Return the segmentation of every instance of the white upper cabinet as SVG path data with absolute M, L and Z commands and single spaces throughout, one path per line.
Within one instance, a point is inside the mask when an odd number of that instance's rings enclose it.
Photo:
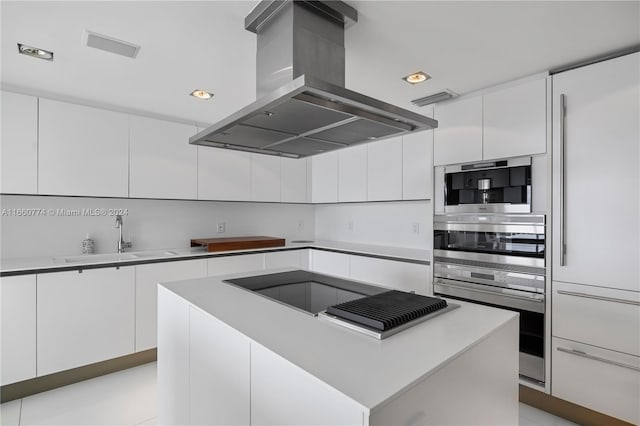
M 302 203 L 307 202 L 307 163 L 308 163 L 306 159 L 296 159 L 281 157 L 281 202 Z
M 546 79 L 542 78 L 483 95 L 483 159 L 494 159 L 542 153 L 546 152 Z
M 433 190 L 433 130 L 407 134 L 403 136 L 402 147 L 402 152 L 403 156 L 402 161 L 403 166 L 402 199 L 406 200 L 419 199 L 431 199 Z
M 402 183 L 403 179 L 402 158 L 402 137 L 395 137 L 380 141 L 367 144 L 368 152 L 367 183 L 367 197 L 368 201 L 396 200 L 402 200 Z
M 73 195 L 119 197 L 128 197 L 128 116 L 120 113 L 40 98 L 39 103 L 39 168 L 38 185 L 40 194 Z
M 231 200 L 246 201 L 251 199 L 251 155 L 246 152 L 215 148 L 198 146 L 198 199 L 205 200 Z
M 251 201 L 258 201 L 279 202 L 281 199 L 281 161 L 280 157 L 261 154 L 251 154 Z
M 136 116 L 130 116 L 130 162 L 129 166 L 130 186 L 130 196 L 144 198 L 197 199 L 197 147 L 189 144 L 187 139 L 196 133 L 196 127 L 188 125 Z
M 543 77 L 502 88 L 480 95 L 463 98 L 435 106 L 435 117 L 438 121 L 438 127 L 434 132 L 434 165 L 445 165 L 545 153 L 547 136 L 546 124 L 547 118 L 547 79 Z
M 338 152 L 334 151 L 327 153 L 318 155 L 311 157 L 312 175 L 312 203 L 329 203 L 338 201 Z
M 343 149 L 338 151 L 338 201 L 342 202 L 355 201 L 367 201 L 367 145 L 360 145 L 354 147 Z
M 38 98 L 9 92 L 2 92 L 1 143 L 0 151 L 1 163 L 1 193 L 36 194 L 37 190 L 38 132 Z
M 639 193 L 640 117 L 640 52 L 607 61 L 553 75 L 553 251 L 553 280 L 627 290 L 640 291 L 640 272 L 639 268 L 640 248 Z M 565 97 L 565 121 L 561 116 L 561 94 Z M 562 241 L 565 247 L 565 258 L 561 259 Z M 561 133 L 563 128 L 565 137 L 563 142 Z M 560 195 L 564 190 L 564 200 Z
M 441 165 L 461 163 L 482 160 L 482 97 L 478 96 L 435 105 L 435 118 L 438 122 L 438 126 L 434 131 L 434 165 Z

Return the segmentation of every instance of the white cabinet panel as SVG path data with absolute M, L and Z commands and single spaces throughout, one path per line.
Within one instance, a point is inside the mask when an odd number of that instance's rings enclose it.
M 367 145 L 360 145 L 354 147 L 342 149 L 338 151 L 338 201 L 342 202 L 367 201 Z
M 39 376 L 126 355 L 134 352 L 135 290 L 135 267 L 120 267 L 122 268 L 90 269 L 79 272 L 75 271 L 39 274 L 37 280 L 37 371 Z
M 130 162 L 129 166 L 130 180 L 130 197 L 146 198 L 197 199 L 197 147 L 188 143 L 188 139 L 196 133 L 196 127 L 192 126 L 136 116 L 130 116 Z
M 307 159 L 293 159 L 283 157 L 281 160 L 281 202 L 299 203 L 303 203 L 307 202 Z
M 283 358 L 269 351 L 260 345 L 253 343 L 251 347 L 251 425 L 363 425 L 364 413 L 361 406 L 305 371 L 292 364 Z
M 483 97 L 483 158 L 487 160 L 542 153 L 546 152 L 546 78 L 542 78 L 486 94 Z
M 322 154 L 311 157 L 311 169 L 312 203 L 329 203 L 338 201 L 338 152 L 329 152 L 331 153 Z
M 251 421 L 250 378 L 251 369 L 250 362 L 251 343 L 249 339 L 220 321 L 190 306 L 189 347 L 189 392 L 190 398 L 189 413 L 190 425 L 244 425 L 255 424 Z
M 639 182 L 640 132 L 640 52 L 554 75 L 553 80 L 554 123 L 553 148 L 553 279 L 560 281 L 640 291 L 639 259 L 640 255 L 640 207 L 638 187 Z M 565 232 L 566 256 L 564 265 L 560 265 L 561 215 L 561 191 L 560 94 L 566 95 L 566 108 L 564 158 Z
M 189 367 L 189 303 L 163 287 L 158 288 L 158 357 L 157 366 L 158 384 L 157 388 L 158 400 L 158 425 L 166 425 L 185 426 L 185 419 L 189 419 L 190 397 L 189 380 L 190 376 Z
M 618 351 L 640 356 L 640 293 L 599 287 L 557 282 L 553 282 L 552 327 L 552 332 L 554 336 L 560 337 Z
M 640 357 L 625 354 L 554 337 L 552 341 L 552 356 L 553 362 L 551 388 L 552 395 L 557 397 L 625 421 L 634 424 L 640 424 L 640 361 Z
M 245 254 L 243 255 L 238 255 L 221 257 L 208 259 L 208 276 L 224 275 L 229 274 L 252 271 L 264 269 L 265 255 L 263 254 Z
M 426 295 L 432 295 L 431 274 L 431 269 L 429 265 L 424 265 L 362 256 L 350 255 L 350 266 L 351 278 L 403 291 L 414 291 L 419 294 Z
M 350 275 L 350 262 L 348 254 L 339 253 L 320 250 L 311 250 L 311 269 L 316 272 L 348 278 Z
M 0 150 L 1 164 L 1 177 L 0 184 L 2 193 L 37 194 L 38 130 L 38 99 L 35 97 L 2 91 L 1 144 Z
M 251 154 L 251 200 L 256 201 L 279 202 L 281 199 L 281 160 L 279 157 L 259 154 Z
M 367 144 L 368 152 L 367 191 L 367 198 L 369 201 L 392 200 L 402 200 L 402 137 L 395 137 L 381 141 Z
M 420 199 L 431 199 L 433 191 L 433 130 L 407 134 L 403 136 L 402 146 L 403 158 L 402 162 L 403 166 L 403 182 L 402 186 L 403 190 L 402 198 L 405 200 Z
M 157 345 L 157 285 L 161 282 L 207 277 L 207 261 L 203 259 L 174 262 L 146 264 L 135 266 L 135 290 L 135 303 L 136 307 L 135 316 L 136 333 L 135 338 L 135 352 L 155 348 Z
M 207 200 L 232 200 L 247 201 L 251 199 L 251 155 L 245 152 L 198 146 L 198 199 Z
M 129 139 L 128 116 L 120 113 L 67 103 L 59 102 L 40 98 L 39 103 L 39 163 L 38 186 L 40 194 L 128 197 L 128 143 Z
M 482 96 L 468 98 L 435 105 L 435 118 L 438 122 L 438 126 L 434 131 L 434 165 L 443 165 L 477 161 L 483 159 L 482 138 L 482 126 L 483 122 L 482 111 Z
M 1 385 L 4 385 L 36 377 L 36 275 L 23 275 L 25 276 L 6 277 L 0 278 L 1 322 Z
M 265 253 L 265 268 L 270 269 L 286 267 L 291 267 L 308 269 L 309 265 L 309 249 L 304 249 L 302 250 L 292 250 L 275 252 Z

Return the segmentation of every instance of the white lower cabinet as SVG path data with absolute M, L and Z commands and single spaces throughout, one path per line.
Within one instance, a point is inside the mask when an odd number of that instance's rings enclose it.
M 311 250 L 311 270 L 324 274 L 333 275 L 346 278 L 350 278 L 350 268 L 349 255 L 341 253 L 319 250 Z
M 249 339 L 217 319 L 191 306 L 189 312 L 189 416 L 191 425 L 248 425 L 257 423 L 250 417 L 251 409 L 251 367 L 250 362 L 251 344 Z
M 135 268 L 131 267 L 97 269 L 39 274 L 37 278 L 37 372 L 40 376 L 134 353 L 135 311 Z
M 251 343 L 251 425 L 362 425 L 364 421 L 364 411 L 361 406 L 357 404 L 320 380 L 281 357 L 258 344 Z
M 552 340 L 552 395 L 571 402 L 634 424 L 640 424 L 640 357 L 555 337 Z
M 222 275 L 261 270 L 265 269 L 265 255 L 261 253 L 259 254 L 254 254 L 236 255 L 212 258 L 208 259 L 207 264 L 208 272 L 208 276 Z
M 25 276 L 6 277 L 0 278 L 1 324 L 1 363 L 0 367 L 1 377 L 1 385 L 4 385 L 36 377 L 36 275 L 23 275 Z
M 305 269 L 309 268 L 309 249 L 304 249 L 302 250 L 291 250 L 265 253 L 265 268 L 269 269 L 287 267 L 292 267 Z
M 420 264 L 362 256 L 350 255 L 350 277 L 354 279 L 384 286 L 403 291 L 414 291 L 419 294 L 426 295 L 432 295 L 431 276 L 431 269 L 429 265 Z
M 135 266 L 135 348 L 136 352 L 154 348 L 157 346 L 157 287 L 159 282 L 164 282 L 207 277 L 207 260 L 201 259 L 175 262 L 145 264 Z

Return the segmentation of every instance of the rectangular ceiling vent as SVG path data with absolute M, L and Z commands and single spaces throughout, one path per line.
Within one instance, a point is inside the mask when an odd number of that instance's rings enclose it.
M 86 35 L 85 37 L 87 46 L 131 58 L 135 58 L 140 49 L 140 46 L 108 36 L 99 34 L 88 30 L 86 30 Z
M 458 95 L 449 89 L 445 89 L 444 91 L 440 92 L 424 97 L 412 100 L 411 102 L 415 105 L 421 107 L 425 106 L 450 99 Z

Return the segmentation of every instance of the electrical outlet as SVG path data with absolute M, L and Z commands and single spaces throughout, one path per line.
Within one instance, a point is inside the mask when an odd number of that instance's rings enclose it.
M 352 232 L 354 231 L 354 222 L 355 221 L 351 220 L 349 221 L 348 222 L 348 230 Z
M 226 229 L 226 224 L 225 222 L 221 222 L 217 224 L 217 233 L 224 233 Z
M 304 221 L 300 220 L 301 221 L 298 221 L 297 229 L 299 230 L 303 230 L 304 228 Z
M 415 234 L 419 234 L 420 232 L 420 224 L 418 222 L 414 222 L 413 224 L 412 222 L 412 232 Z

